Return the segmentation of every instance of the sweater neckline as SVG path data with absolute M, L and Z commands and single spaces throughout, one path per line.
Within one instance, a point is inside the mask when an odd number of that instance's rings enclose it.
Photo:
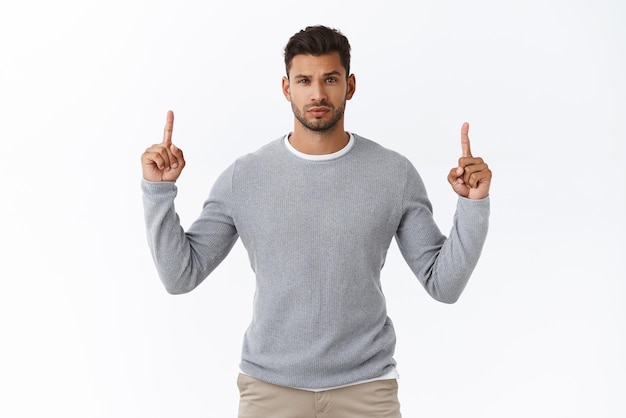
M 294 148 L 288 139 L 291 133 L 284 135 L 283 142 L 285 146 L 291 153 L 300 158 L 310 161 L 328 161 L 336 159 L 341 157 L 345 155 L 354 147 L 355 141 L 354 135 L 350 132 L 346 132 L 349 134 L 349 140 L 347 144 L 341 149 L 333 153 L 328 154 L 316 155 L 303 153 Z

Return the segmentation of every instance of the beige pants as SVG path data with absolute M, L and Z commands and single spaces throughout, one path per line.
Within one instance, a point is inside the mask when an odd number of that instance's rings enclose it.
M 398 388 L 396 379 L 376 381 L 320 392 L 314 392 L 289 388 L 275 385 L 264 382 L 246 375 L 240 374 L 237 382 L 240 393 L 239 418 L 401 418 L 399 401 L 397 396 Z

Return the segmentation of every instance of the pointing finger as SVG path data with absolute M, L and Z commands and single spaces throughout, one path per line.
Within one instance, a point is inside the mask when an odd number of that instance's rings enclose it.
M 170 109 L 167 113 L 166 122 L 164 130 L 163 144 L 167 144 L 168 145 L 172 143 L 172 134 L 173 128 L 174 116 L 173 112 Z
M 470 148 L 470 143 L 468 134 L 469 130 L 469 125 L 466 121 L 462 126 L 461 133 L 461 141 L 462 153 L 462 157 L 472 157 L 472 154 Z

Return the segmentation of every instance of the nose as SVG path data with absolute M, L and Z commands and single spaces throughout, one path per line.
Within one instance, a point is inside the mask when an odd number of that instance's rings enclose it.
M 324 83 L 321 81 L 320 81 L 312 83 L 311 97 L 311 101 L 314 102 L 319 102 L 323 101 L 327 99 Z

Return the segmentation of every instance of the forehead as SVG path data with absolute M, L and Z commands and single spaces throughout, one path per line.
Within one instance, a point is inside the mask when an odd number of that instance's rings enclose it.
M 337 72 L 345 76 L 345 69 L 343 66 L 338 52 L 333 52 L 333 53 L 317 56 L 306 54 L 300 54 L 293 57 L 289 73 L 290 76 L 303 75 L 312 76 L 322 74 L 327 74 L 333 72 Z

